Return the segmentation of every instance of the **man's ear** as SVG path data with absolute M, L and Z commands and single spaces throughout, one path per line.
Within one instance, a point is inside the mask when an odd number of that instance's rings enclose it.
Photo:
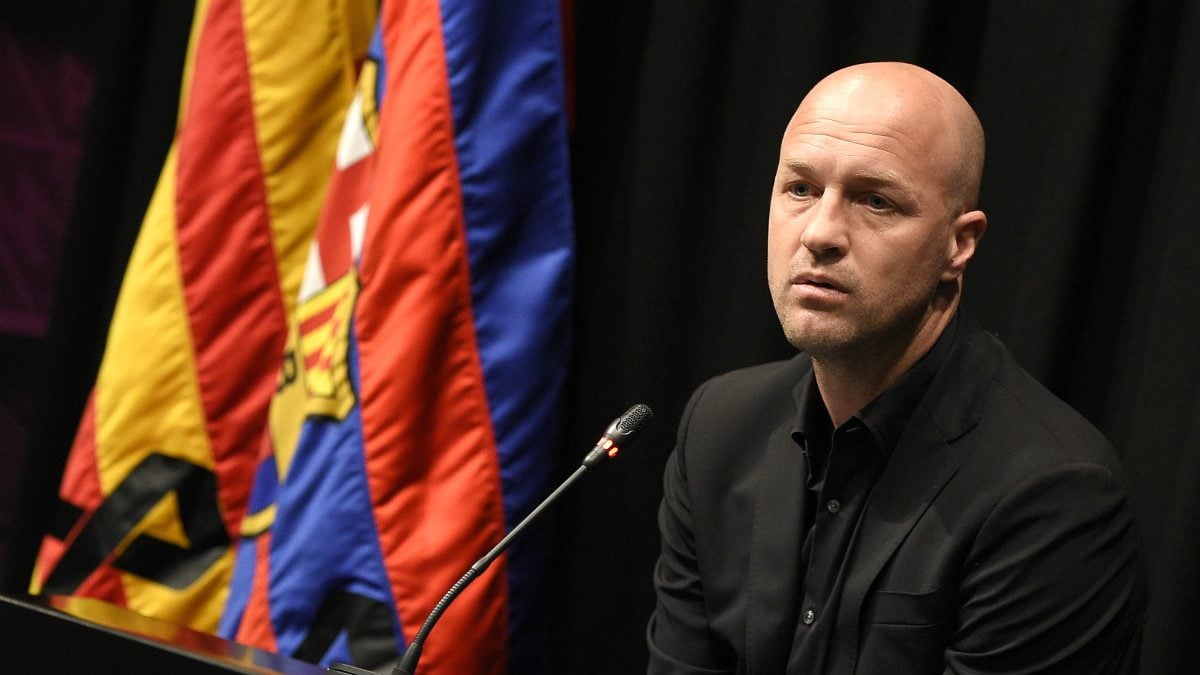
M 953 236 L 950 243 L 949 257 L 940 279 L 944 282 L 953 281 L 962 275 L 987 227 L 987 219 L 985 213 L 979 210 L 972 210 L 959 215 L 953 222 L 951 226 Z

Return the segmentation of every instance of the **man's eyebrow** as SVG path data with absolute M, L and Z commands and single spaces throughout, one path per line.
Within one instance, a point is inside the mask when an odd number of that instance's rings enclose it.
M 852 181 L 868 185 L 892 187 L 905 189 L 907 182 L 898 172 L 892 170 L 882 169 L 868 169 L 861 171 L 856 171 L 851 177 Z
M 905 188 L 907 182 L 899 172 L 887 169 L 865 168 L 853 172 L 849 177 L 848 182 L 862 183 L 866 185 Z M 795 159 L 789 159 L 782 162 L 782 167 L 790 173 L 798 175 L 819 173 L 813 164 L 805 160 Z
M 794 174 L 815 173 L 814 165 L 806 161 L 802 160 L 789 159 L 791 160 L 785 160 L 781 163 L 783 168 Z

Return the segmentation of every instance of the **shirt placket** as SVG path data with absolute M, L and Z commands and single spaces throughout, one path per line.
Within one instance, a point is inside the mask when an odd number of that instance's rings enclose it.
M 805 575 L 803 604 L 801 606 L 799 632 L 815 631 L 823 623 L 849 541 L 862 506 L 871 478 L 858 469 L 865 468 L 863 461 L 871 436 L 857 419 L 852 419 L 833 433 L 827 469 L 816 507 L 815 518 L 808 549 L 809 564 Z

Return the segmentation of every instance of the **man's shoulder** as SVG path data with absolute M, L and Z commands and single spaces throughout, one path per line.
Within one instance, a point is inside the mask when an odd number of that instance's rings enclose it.
M 1054 461 L 1051 456 L 1057 455 L 1059 461 L 1076 461 L 1110 463 L 1113 449 L 1103 434 L 1080 413 L 1023 368 L 998 338 L 990 333 L 980 331 L 969 335 L 972 350 L 985 353 L 993 365 L 985 370 L 986 381 L 977 383 L 980 396 L 975 414 L 979 432 L 988 437 L 990 444 L 1016 450 L 1015 446 L 1034 446 L 1040 448 L 1042 457 Z M 975 358 L 959 366 L 967 369 L 978 368 L 981 359 Z M 961 372 L 962 378 L 978 378 L 983 372 Z
M 737 369 L 711 378 L 699 386 L 692 395 L 680 421 L 675 454 L 681 466 L 685 466 L 693 486 L 704 491 L 720 492 L 731 478 L 756 470 L 776 434 L 787 434 L 796 417 L 794 390 L 811 369 L 811 361 L 806 356 L 798 355 L 790 359 Z
M 796 411 L 793 392 L 800 381 L 811 369 L 811 359 L 801 354 L 790 359 L 741 368 L 712 377 L 695 389 L 687 405 L 680 426 L 681 438 L 688 437 L 696 444 L 707 445 L 711 442 L 718 444 L 731 437 L 739 437 L 747 440 L 769 434 L 781 424 L 795 417 Z
M 1102 433 L 1081 413 L 1055 394 L 1032 375 L 1013 362 L 1010 367 L 1003 367 L 998 371 L 993 399 L 997 407 L 1009 411 L 1009 415 L 1020 415 L 1025 422 L 1027 432 L 1032 436 L 1042 439 L 1061 450 L 1066 460 L 1109 460 L 1112 447 Z
M 698 387 L 693 396 L 693 403 L 710 411 L 727 409 L 732 412 L 778 402 L 790 403 L 793 399 L 793 391 L 802 378 L 811 370 L 811 360 L 802 353 L 789 359 L 760 364 L 729 371 L 711 378 Z

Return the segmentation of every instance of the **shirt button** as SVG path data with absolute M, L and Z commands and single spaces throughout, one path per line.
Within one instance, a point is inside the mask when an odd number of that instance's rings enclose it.
M 815 612 L 811 609 L 804 611 L 803 618 L 803 622 L 807 625 L 811 625 L 815 620 Z
M 840 510 L 841 506 L 839 501 L 835 499 L 832 499 L 827 502 L 826 507 L 827 511 L 832 514 L 837 514 Z

